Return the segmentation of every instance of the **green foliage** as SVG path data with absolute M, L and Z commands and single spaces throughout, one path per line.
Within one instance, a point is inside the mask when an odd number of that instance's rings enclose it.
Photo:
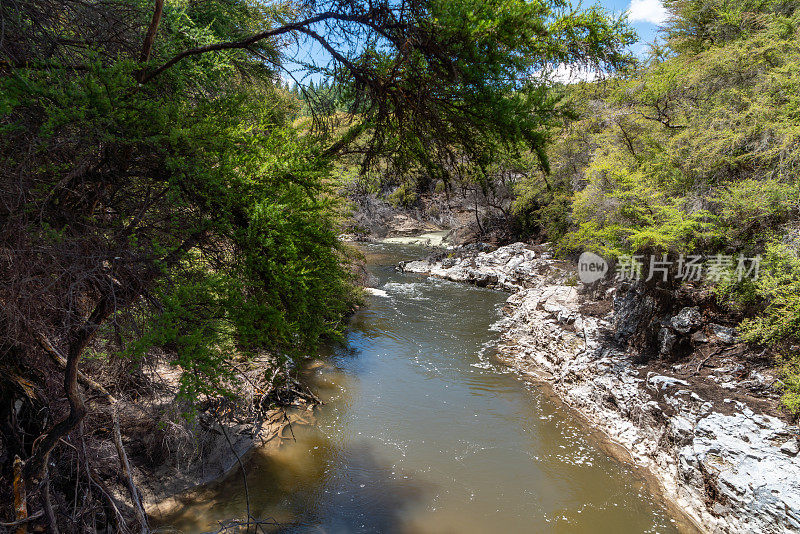
M 666 33 L 668 42 L 672 49 L 681 52 L 698 52 L 710 46 L 723 45 L 727 42 L 747 36 L 757 30 L 765 15 L 776 15 L 791 16 L 797 8 L 794 2 L 783 0 L 667 0 L 663 3 L 673 14 L 673 19 L 667 27 Z
M 418 201 L 418 197 L 415 185 L 406 182 L 402 182 L 388 197 L 388 201 L 395 206 L 408 208 L 414 205 Z
M 51 0 L 32 0 L 28 8 L 6 22 L 0 42 L 0 204 L 4 211 L 3 248 L 17 255 L 0 257 L 0 272 L 14 272 L 2 283 L 0 321 L 10 332 L 2 347 L 38 347 L 28 332 L 45 332 L 63 347 L 79 332 L 114 321 L 114 336 L 101 329 L 104 352 L 139 357 L 165 352 L 182 371 L 182 393 L 191 400 L 226 391 L 233 360 L 268 351 L 282 361 L 297 361 L 340 332 L 343 318 L 356 301 L 346 253 L 337 239 L 336 169 L 392 170 L 407 179 L 390 198 L 406 207 L 417 201 L 417 190 L 461 172 L 472 186 L 488 190 L 500 156 L 514 159 L 522 151 L 547 169 L 544 147 L 551 127 L 570 115 L 558 91 L 535 75 L 553 64 L 574 62 L 614 69 L 630 62 L 625 48 L 634 38 L 624 19 L 594 8 L 577 12 L 558 0 L 419 0 L 401 8 L 387 2 L 270 2 L 258 0 L 166 1 L 153 43 L 141 63 L 143 32 L 153 17 L 153 2 L 68 2 L 71 8 L 55 9 Z M 302 35 L 320 44 L 333 58 L 328 67 L 307 66 L 323 78 L 302 97 L 277 76 L 289 37 Z M 242 40 L 267 31 L 279 32 L 275 37 Z M 359 187 L 388 190 L 368 179 Z M 320 23 L 301 22 L 318 14 Z
M 792 413 L 796 414 L 800 413 L 800 361 L 796 356 L 784 358 L 781 368 L 782 372 L 782 399 L 783 403 Z
M 740 182 L 735 182 L 717 192 L 711 201 L 718 205 L 720 234 L 724 240 L 739 249 L 760 250 L 764 248 L 764 240 L 769 240 L 773 233 L 792 218 L 797 216 L 799 199 L 798 183 L 788 183 L 769 178 L 759 180 L 747 179 Z
M 596 7 L 580 12 L 558 1 L 529 2 L 522 0 L 433 0 L 422 3 L 413 38 L 427 43 L 424 47 L 407 52 L 376 46 L 355 59 L 361 72 L 346 74 L 339 80 L 350 101 L 362 103 L 358 109 L 370 146 L 380 146 L 387 157 L 381 158 L 367 156 L 365 168 L 380 169 L 401 178 L 427 175 L 428 180 L 416 180 L 421 188 L 427 181 L 461 179 L 476 181 L 489 179 L 491 166 L 499 163 L 504 152 L 525 150 L 540 158 L 540 165 L 547 166 L 544 148 L 552 126 L 560 124 L 571 113 L 540 73 L 555 64 L 574 63 L 597 65 L 613 70 L 631 61 L 624 47 L 633 41 L 633 34 L 623 18 L 615 18 Z M 381 87 L 364 87 L 363 78 L 382 79 Z
M 516 197 L 512 206 L 512 210 L 517 226 L 517 233 L 526 236 L 534 236 L 548 240 L 556 240 L 565 235 L 570 226 L 569 212 L 571 208 L 572 194 L 563 187 L 555 191 L 548 187 L 546 182 L 542 180 L 527 180 L 517 183 L 515 189 Z
M 767 304 L 763 314 L 754 318 L 746 319 L 741 326 L 745 340 L 768 343 L 790 338 L 797 340 L 800 332 L 800 258 L 794 248 L 782 243 L 771 243 L 767 247 L 756 288 L 757 293 Z
M 680 253 L 694 251 L 756 254 L 783 225 L 797 216 L 798 207 L 798 182 L 794 170 L 800 162 L 800 116 L 795 111 L 800 105 L 800 51 L 797 15 L 773 2 L 756 4 L 701 1 L 675 3 L 675 17 L 667 27 L 674 39 L 699 34 L 701 23 L 691 17 L 733 9 L 740 15 L 736 33 L 719 28 L 707 30 L 718 38 L 699 38 L 697 46 L 682 48 L 670 40 L 672 54 L 656 57 L 644 67 L 602 85 L 585 84 L 568 88 L 569 98 L 579 104 L 580 119 L 572 124 L 548 151 L 553 170 L 548 180 L 570 193 L 574 188 L 569 230 L 559 240 L 560 250 L 569 254 L 587 248 L 615 255 L 646 250 Z M 530 203 L 541 177 L 521 184 L 518 210 Z M 564 216 L 559 214 L 552 220 L 562 226 Z
M 4 178 L 17 157 L 35 158 L 24 170 L 22 182 L 29 202 L 9 217 L 25 246 L 49 250 L 55 264 L 40 263 L 41 272 L 29 273 L 62 284 L 41 311 L 43 323 L 58 317 L 59 310 L 71 310 L 64 323 L 82 320 L 106 291 L 113 292 L 119 304 L 113 316 L 119 336 L 106 338 L 107 352 L 138 358 L 161 350 L 181 369 L 181 392 L 189 402 L 230 390 L 231 363 L 265 351 L 282 361 L 297 361 L 312 353 L 321 341 L 339 336 L 344 318 L 358 300 L 349 269 L 350 258 L 336 238 L 337 207 L 327 186 L 333 166 L 317 140 L 292 127 L 293 103 L 262 63 L 248 62 L 247 51 L 230 51 L 180 63 L 155 81 L 138 87 L 134 76 L 139 66 L 133 61 L 95 62 L 81 74 L 65 76 L 61 69 L 18 70 L 0 78 L 0 127 L 12 134 L 0 140 Z M 194 43 L 211 43 L 258 30 L 266 21 L 254 4 L 238 2 L 167 3 L 156 56 L 165 57 Z M 80 290 L 79 307 L 66 297 Z
M 573 218 L 578 225 L 583 227 L 571 244 L 585 243 L 592 235 L 586 231 L 594 227 L 587 224 L 591 222 L 598 231 L 596 238 L 604 252 L 614 255 L 643 250 L 657 250 L 683 252 L 694 248 L 703 226 L 702 222 L 703 212 L 687 213 L 685 200 L 671 196 L 652 176 L 633 164 L 626 165 L 627 158 L 618 152 L 614 152 L 604 157 L 596 156 L 586 169 L 588 185 L 576 194 L 573 206 Z

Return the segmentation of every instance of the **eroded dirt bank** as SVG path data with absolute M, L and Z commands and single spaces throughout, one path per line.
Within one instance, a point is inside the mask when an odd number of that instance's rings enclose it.
M 234 398 L 210 398 L 196 413 L 181 416 L 179 411 L 186 408 L 177 396 L 180 371 L 168 366 L 158 366 L 144 371 L 150 385 L 147 394 L 134 399 L 124 398 L 115 402 L 120 414 L 123 443 L 129 454 L 131 474 L 152 527 L 159 523 L 187 499 L 194 499 L 210 485 L 230 477 L 239 476 L 248 456 L 256 449 L 268 450 L 277 447 L 292 435 L 292 425 L 312 423 L 316 398 L 305 386 L 290 378 L 275 381 L 276 368 L 270 356 L 266 355 L 236 366 L 239 381 Z M 109 476 L 108 489 L 123 512 L 128 513 L 124 488 Z M 104 450 L 96 450 L 99 457 Z
M 800 528 L 800 470 L 798 428 L 782 417 L 775 388 L 775 377 L 768 364 L 737 341 L 735 329 L 718 321 L 713 311 L 693 306 L 664 308 L 636 284 L 609 288 L 593 299 L 576 279 L 571 265 L 552 260 L 544 250 L 518 243 L 487 252 L 475 245 L 399 266 L 406 272 L 426 274 L 460 282 L 500 288 L 512 293 L 504 310 L 506 317 L 497 325 L 502 333 L 497 356 L 526 377 L 547 382 L 560 399 L 577 410 L 589 423 L 625 449 L 634 463 L 647 469 L 658 482 L 666 496 L 704 530 L 711 532 L 797 532 Z M 646 358 L 631 340 L 647 330 L 658 332 L 657 357 Z

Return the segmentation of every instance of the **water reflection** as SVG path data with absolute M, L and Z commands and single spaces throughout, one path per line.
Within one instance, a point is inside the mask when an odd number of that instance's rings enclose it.
M 318 529 L 325 532 L 359 533 L 376 532 L 394 533 L 403 531 L 404 517 L 412 504 L 423 502 L 425 495 L 424 486 L 419 481 L 404 479 L 405 475 L 395 473 L 376 456 L 372 446 L 363 443 L 342 448 L 331 448 L 326 451 L 325 471 L 319 479 L 316 488 L 292 500 L 290 507 L 303 525 L 282 529 L 281 532 L 309 532 Z

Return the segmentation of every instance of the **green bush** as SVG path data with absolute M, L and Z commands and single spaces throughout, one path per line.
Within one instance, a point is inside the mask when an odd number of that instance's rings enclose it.
M 766 344 L 796 342 L 800 336 L 800 262 L 796 247 L 787 241 L 787 229 L 797 229 L 800 206 L 800 184 L 796 170 L 800 167 L 800 16 L 794 3 L 777 0 L 665 0 L 673 15 L 665 27 L 666 45 L 626 75 L 602 82 L 564 87 L 567 99 L 574 103 L 579 116 L 556 136 L 546 152 L 552 170 L 548 175 L 529 171 L 516 187 L 515 213 L 525 227 L 546 231 L 562 257 L 589 250 L 611 257 L 623 254 L 650 253 L 763 256 L 759 280 L 730 278 L 710 286 L 721 303 L 749 317 L 740 326 L 746 340 Z M 790 359 L 784 365 L 787 375 L 784 402 L 793 409 L 800 409 L 800 360 Z
M 781 366 L 782 382 L 781 388 L 783 393 L 782 396 L 782 402 L 792 413 L 796 414 L 800 413 L 800 355 L 795 354 L 784 358 Z
M 800 258 L 794 248 L 782 243 L 771 243 L 767 248 L 761 266 L 759 277 L 755 284 L 756 293 L 767 304 L 764 312 L 758 317 L 746 319 L 741 325 L 744 340 L 763 343 L 770 343 L 789 338 L 796 340 L 800 339 Z
M 410 208 L 418 201 L 418 194 L 416 190 L 416 183 L 402 182 L 388 197 L 388 202 L 397 207 Z
M 792 217 L 797 215 L 798 207 L 798 184 L 779 181 L 769 178 L 759 180 L 750 178 L 742 181 L 732 183 L 716 193 L 711 201 L 718 203 L 716 210 L 719 214 L 720 233 L 726 242 L 739 249 L 760 250 L 778 229 Z

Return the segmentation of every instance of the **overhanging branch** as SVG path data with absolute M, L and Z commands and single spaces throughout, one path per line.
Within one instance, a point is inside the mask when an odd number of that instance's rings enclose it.
M 140 83 L 144 85 L 182 60 L 188 57 L 216 51 L 247 48 L 262 40 L 296 31 L 302 31 L 308 34 L 308 26 L 328 20 L 363 24 L 368 26 L 372 26 L 371 12 L 361 15 L 348 15 L 332 12 L 324 12 L 309 18 L 255 34 L 242 40 L 210 44 L 186 50 L 178 54 L 141 78 Z

